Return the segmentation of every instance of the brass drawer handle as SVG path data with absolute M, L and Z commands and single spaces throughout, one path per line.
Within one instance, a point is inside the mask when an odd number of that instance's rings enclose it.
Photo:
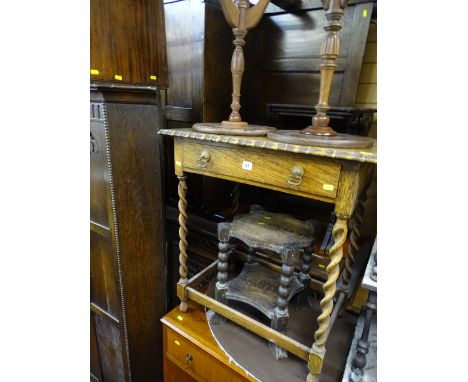
M 292 186 L 299 186 L 301 183 L 304 175 L 304 171 L 303 167 L 299 166 L 293 166 L 288 177 L 288 184 Z
M 185 364 L 188 368 L 190 366 L 189 362 L 193 360 L 193 356 L 189 353 L 187 353 L 186 356 L 185 360 Z
M 201 168 L 206 168 L 208 163 L 210 159 L 210 155 L 209 154 L 207 151 L 203 151 L 200 155 L 199 159 L 197 161 L 197 166 Z

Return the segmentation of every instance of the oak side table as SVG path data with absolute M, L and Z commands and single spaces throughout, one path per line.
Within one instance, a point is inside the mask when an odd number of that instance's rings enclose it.
M 188 300 L 192 300 L 202 305 L 274 343 L 308 362 L 309 373 L 306 382 L 318 381 L 321 372 L 327 339 L 340 307 L 349 296 L 348 286 L 358 233 L 358 224 L 350 224 L 350 255 L 345 259 L 342 289 L 337 293 L 336 283 L 340 273 L 339 266 L 343 256 L 343 246 L 348 233 L 348 224 L 355 211 L 360 214 L 353 221 L 362 221 L 363 200 L 377 161 L 377 144 L 368 149 L 334 149 L 275 142 L 264 137 L 244 137 L 201 133 L 188 129 L 161 129 L 158 134 L 174 137 L 175 172 L 179 180 L 179 219 L 180 279 L 177 285 L 177 294 L 181 301 L 180 310 L 184 312 L 188 310 Z M 314 334 L 314 343 L 310 348 L 202 293 L 197 288 L 201 281 L 217 272 L 218 259 L 188 281 L 187 276 L 187 199 L 187 173 L 194 173 L 274 190 L 334 204 L 334 210 L 337 217 L 332 233 L 335 242 L 329 251 L 330 262 L 326 269 L 328 278 L 323 286 L 324 296 L 320 303 L 322 311 L 317 319 L 319 327 Z M 338 298 L 335 307 L 333 300 L 336 293 Z

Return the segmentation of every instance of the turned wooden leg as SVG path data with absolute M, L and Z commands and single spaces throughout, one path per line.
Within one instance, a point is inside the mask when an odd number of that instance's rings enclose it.
M 350 381 L 355 382 L 360 382 L 363 376 L 363 370 L 366 365 L 367 361 L 366 356 L 369 350 L 369 332 L 373 317 L 376 311 L 376 293 L 370 290 L 368 301 L 366 306 L 365 319 L 364 323 L 361 337 L 357 344 L 357 348 L 356 353 L 352 361 L 352 369 L 350 377 Z
M 236 122 L 242 122 L 241 117 L 239 111 L 241 107 L 240 101 L 241 95 L 241 83 L 245 65 L 243 51 L 242 47 L 246 44 L 244 38 L 247 32 L 248 31 L 237 28 L 233 28 L 233 33 L 235 37 L 234 41 L 235 49 L 232 58 L 231 67 L 233 87 L 231 109 L 231 113 L 229 117 L 229 121 Z
M 232 196 L 232 203 L 233 209 L 232 216 L 235 216 L 237 213 L 239 209 L 240 190 L 240 186 L 239 183 L 236 183 L 233 190 L 231 194 Z
M 329 109 L 329 98 L 331 85 L 336 67 L 336 60 L 339 54 L 340 45 L 338 32 L 342 29 L 340 21 L 344 14 L 344 10 L 347 4 L 347 0 L 322 0 L 323 6 L 327 20 L 324 28 L 327 33 L 322 43 L 320 54 L 322 61 L 320 68 L 320 86 L 319 99 L 315 108 L 317 112 L 312 119 L 312 125 L 301 131 L 305 134 L 311 134 L 325 136 L 336 136 L 337 134 L 329 125 L 329 119 L 327 112 Z
M 224 304 L 228 304 L 225 298 L 226 289 L 227 291 L 228 269 L 228 262 L 230 253 L 229 244 L 230 227 L 230 223 L 218 223 L 218 241 L 219 239 L 218 247 L 219 251 L 218 256 L 219 261 L 217 266 L 218 270 L 217 277 L 217 281 L 215 287 L 215 299 Z
M 233 85 L 231 109 L 231 113 L 228 121 L 223 121 L 222 124 L 233 127 L 246 127 L 247 123 L 242 121 L 239 111 L 241 107 L 240 101 L 241 95 L 241 84 L 245 66 L 243 47 L 245 44 L 245 37 L 249 29 L 253 28 L 260 20 L 270 0 L 260 0 L 252 7 L 248 0 L 237 0 L 234 2 L 231 0 L 219 0 L 227 21 L 233 28 L 233 33 L 235 37 L 233 43 L 235 47 L 231 62 L 232 84 Z
M 308 366 L 310 371 L 307 377 L 307 382 L 318 382 L 321 371 L 325 352 L 325 347 L 329 332 L 330 318 L 333 308 L 333 300 L 336 290 L 336 282 L 339 276 L 339 265 L 343 256 L 343 247 L 347 234 L 347 220 L 338 214 L 337 219 L 334 225 L 332 234 L 334 239 L 334 243 L 329 252 L 330 262 L 326 269 L 327 275 L 327 281 L 323 284 L 324 296 L 320 303 L 322 312 L 317 319 L 319 326 L 314 335 L 315 339 L 309 357 Z
M 188 308 L 188 299 L 185 293 L 185 287 L 188 282 L 187 276 L 188 272 L 187 259 L 188 259 L 187 250 L 188 243 L 186 238 L 188 232 L 186 224 L 188 217 L 186 211 L 188 203 L 186 199 L 187 187 L 186 181 L 187 177 L 182 175 L 178 177 L 179 181 L 178 190 L 179 201 L 178 205 L 179 213 L 179 252 L 180 250 L 179 259 L 179 276 L 180 274 L 179 284 L 183 289 L 181 292 L 178 287 L 178 296 L 181 300 L 180 309 L 182 312 L 186 312 Z
M 274 310 L 274 316 L 271 325 L 272 328 L 283 333 L 287 332 L 287 325 L 289 316 L 288 307 L 288 300 L 290 293 L 290 286 L 294 270 L 293 266 L 299 257 L 300 250 L 287 250 L 282 256 L 282 264 L 279 287 L 278 288 L 278 295 L 275 309 Z M 287 351 L 276 345 L 270 342 L 269 346 L 276 360 L 287 358 Z
M 350 235 L 348 247 L 348 255 L 345 260 L 344 266 L 342 290 L 347 294 L 349 293 L 349 282 L 352 275 L 352 267 L 354 264 L 355 260 L 354 256 L 359 249 L 359 245 L 358 244 L 360 236 L 360 229 L 362 225 L 363 221 L 364 213 L 364 205 L 367 199 L 367 193 L 365 189 L 360 196 L 352 218 L 349 221 Z
M 301 271 L 299 274 L 299 278 L 302 283 L 304 288 L 302 292 L 298 295 L 296 307 L 298 309 L 306 309 L 309 305 L 308 301 L 308 297 L 310 293 L 310 283 L 311 281 L 310 272 L 312 261 L 312 246 L 304 249 L 302 265 L 301 266 Z

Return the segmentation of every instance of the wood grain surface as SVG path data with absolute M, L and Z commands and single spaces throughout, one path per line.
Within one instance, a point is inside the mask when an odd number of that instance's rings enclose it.
M 167 66 L 164 15 L 162 2 L 155 0 L 90 0 L 90 48 L 91 80 L 98 80 L 129 83 L 146 84 L 151 84 L 163 87 L 167 87 Z
M 190 129 L 162 129 L 157 133 L 165 135 L 193 139 L 199 141 L 226 143 L 234 145 L 253 147 L 265 149 L 278 151 L 311 155 L 330 158 L 343 159 L 362 162 L 377 163 L 377 142 L 370 148 L 365 150 L 355 149 L 333 149 L 320 147 L 296 145 L 276 142 L 264 137 L 247 137 L 225 136 L 213 134 L 198 133 Z
M 162 374 L 162 335 L 159 320 L 166 308 L 166 289 L 163 234 L 162 190 L 159 143 L 156 133 L 160 116 L 157 106 L 149 105 L 134 105 L 109 103 L 107 107 L 109 132 L 108 133 L 112 164 L 114 229 L 112 230 L 114 243 L 118 239 L 118 252 L 121 289 L 121 297 L 125 302 L 126 333 L 132 377 L 132 381 L 147 381 Z
M 177 161 L 182 162 L 183 171 L 194 172 L 227 179 L 240 179 L 264 186 L 279 189 L 284 192 L 293 192 L 303 194 L 311 194 L 328 199 L 332 199 L 336 196 L 336 192 L 341 166 L 337 163 L 330 163 L 318 158 L 313 161 L 302 155 L 291 156 L 272 152 L 268 153 L 243 148 L 243 150 L 218 146 L 214 146 L 203 144 L 190 143 L 176 139 L 175 146 L 183 145 L 175 159 L 178 166 Z M 291 185 L 287 182 L 293 166 L 300 166 L 305 170 L 302 182 L 297 186 Z M 197 164 L 201 154 L 204 150 L 211 156 L 205 168 L 200 168 Z M 252 165 L 252 170 L 246 170 L 242 167 L 246 162 Z
M 326 22 L 322 3 L 316 0 L 314 6 L 307 6 L 304 0 L 294 6 L 294 12 L 286 12 L 280 8 L 274 13 L 267 13 L 257 27 L 249 32 L 245 48 L 246 68 L 243 90 L 243 118 L 253 123 L 263 124 L 267 123 L 267 114 L 265 105 L 269 103 L 313 105 L 317 102 L 320 85 L 320 55 L 321 43 L 326 33 L 323 28 Z M 334 77 L 330 94 L 330 106 L 351 106 L 355 102 L 359 77 L 373 5 L 372 2 L 357 4 L 349 3 L 342 20 L 343 28 L 340 32 L 340 55 L 337 60 L 337 70 Z
M 160 137 L 155 133 L 161 122 L 160 101 L 154 89 L 132 86 L 116 87 L 101 84 L 91 86 L 91 220 L 91 282 L 91 289 L 92 341 L 96 346 L 91 379 L 95 381 L 135 382 L 162 379 L 162 333 L 160 319 L 166 310 L 166 288 L 163 233 Z
M 186 353 L 191 353 L 194 359 L 191 366 L 192 373 L 188 373 L 196 380 L 211 381 L 255 381 L 255 379 L 247 375 L 244 370 L 231 361 L 227 354 L 220 348 L 212 335 L 206 319 L 204 310 L 197 304 L 190 301 L 187 313 L 181 313 L 177 307 L 171 311 L 161 320 L 164 326 L 165 366 L 169 363 L 167 358 L 181 368 L 186 369 L 185 362 Z M 165 382 L 170 381 L 172 377 L 165 372 Z M 221 374 L 212 374 L 212 370 L 215 370 Z M 179 345 L 174 342 L 179 341 Z

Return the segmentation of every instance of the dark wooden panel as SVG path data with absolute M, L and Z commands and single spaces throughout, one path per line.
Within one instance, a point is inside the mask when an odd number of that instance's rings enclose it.
M 91 301 L 105 311 L 114 316 L 118 316 L 120 307 L 118 288 L 116 273 L 110 240 L 92 231 L 90 237 L 91 251 L 90 255 L 91 287 Z
M 230 68 L 230 63 L 234 47 L 232 43 L 234 37 L 231 29 L 227 23 L 220 7 L 219 1 L 186 0 L 178 1 L 165 0 L 165 12 L 170 82 L 167 100 L 167 120 L 168 126 L 177 127 L 187 127 L 179 121 L 187 122 L 188 127 L 197 122 L 219 122 L 228 118 L 230 111 L 232 84 Z M 213 200 L 205 190 L 213 188 L 213 183 L 220 184 L 217 180 L 190 177 L 188 181 L 190 190 L 189 197 L 191 201 L 198 200 L 209 209 Z M 171 159 L 167 157 L 168 170 L 167 168 L 166 194 L 172 203 L 177 195 L 177 187 L 176 180 L 173 176 L 173 165 Z M 165 155 L 171 155 L 172 147 L 168 147 Z M 191 110 L 190 119 L 188 114 Z
M 232 41 L 233 37 L 232 32 L 225 19 L 219 4 L 211 5 L 199 0 L 184 0 L 175 2 L 166 2 L 164 7 L 167 32 L 167 41 L 169 76 L 169 86 L 166 104 L 170 107 L 178 107 L 191 108 L 192 113 L 191 122 L 203 121 L 208 122 L 225 120 L 229 114 L 231 86 L 230 62 L 233 49 Z
M 157 87 L 153 85 L 129 84 L 104 81 L 92 81 L 90 84 L 91 95 L 90 96 L 92 102 L 105 102 L 133 104 L 148 104 L 157 105 L 157 95 L 159 91 Z M 105 100 L 101 92 L 105 92 L 106 94 Z
M 166 106 L 165 110 L 166 114 L 166 118 L 168 121 L 185 122 L 191 123 L 190 124 L 189 128 L 190 127 L 192 123 L 192 110 L 193 109 L 189 108 L 174 106 Z
M 231 109 L 230 110 L 232 87 L 232 77 L 230 67 L 231 60 L 234 48 L 232 42 L 234 38 L 232 31 L 225 19 L 222 10 L 218 7 L 207 4 L 205 8 L 206 19 L 205 24 L 205 43 L 203 77 L 203 107 L 202 120 L 205 122 L 220 122 L 228 119 Z
M 90 313 L 90 366 L 91 380 L 102 381 L 101 364 L 97 342 L 94 315 L 93 313 Z
M 106 382 L 120 382 L 125 381 L 125 376 L 122 355 L 122 346 L 120 338 L 120 329 L 109 321 L 97 315 L 94 315 L 95 327 L 99 353 L 99 358 L 101 362 L 101 367 L 103 379 Z
M 285 11 L 292 12 L 296 12 L 300 10 L 314 10 L 323 8 L 323 4 L 321 0 L 271 0 L 265 11 L 266 14 L 277 13 L 284 13 Z M 348 6 L 354 5 L 362 3 L 369 3 L 369 0 L 350 0 L 347 2 Z M 220 0 L 205 0 L 208 2 L 215 2 Z M 376 3 L 377 0 L 372 1 Z
M 191 6 L 191 0 L 185 0 L 177 2 L 169 3 L 164 5 L 165 21 L 167 33 L 167 51 L 169 86 L 167 93 L 167 105 L 191 108 L 192 104 L 192 50 L 191 46 L 192 36 L 192 14 L 194 6 Z M 203 16 L 200 22 L 203 22 Z M 200 3 L 197 7 L 201 7 Z
M 255 120 L 268 121 L 268 115 L 266 105 L 272 103 L 283 104 L 291 103 L 296 104 L 306 104 L 313 105 L 318 99 L 319 91 L 319 87 L 314 85 L 320 81 L 320 73 L 305 73 L 265 72 L 260 75 L 259 79 L 263 85 L 256 93 L 256 101 L 258 105 L 265 105 L 256 109 Z M 344 77 L 342 73 L 335 73 L 332 83 L 332 86 L 338 87 L 342 85 Z M 330 104 L 336 104 L 339 100 L 339 94 L 335 92 L 330 95 Z
M 90 180 L 90 219 L 94 222 L 105 227 L 109 226 L 108 225 L 107 196 L 108 173 L 107 168 L 106 148 L 104 122 L 104 108 L 103 103 L 93 102 L 90 105 Z
M 141 381 L 160 380 L 162 376 L 162 334 L 160 320 L 166 310 L 166 285 L 163 234 L 163 221 L 161 179 L 161 137 L 157 135 L 161 116 L 157 105 L 148 105 L 107 103 L 108 135 L 112 161 L 113 212 L 116 220 L 111 225 L 111 233 L 116 246 L 125 309 L 122 314 L 129 354 L 129 358 L 132 381 Z
M 293 13 L 274 13 L 266 14 L 256 28 L 250 32 L 245 48 L 246 52 L 246 69 L 242 92 L 243 117 L 249 121 L 262 124 L 267 124 L 266 103 L 277 103 L 307 105 L 315 105 L 318 101 L 320 81 L 320 66 L 322 62 L 320 55 L 321 46 L 325 33 L 323 29 L 326 19 L 323 9 L 310 3 L 311 9 L 297 10 Z M 329 102 L 331 106 L 350 106 L 354 105 L 363 57 L 373 6 L 371 2 L 348 5 L 342 19 L 342 29 L 339 33 L 340 43 L 340 54 L 337 60 L 337 69 L 332 83 Z
M 350 8 L 354 14 L 351 23 L 352 27 L 351 34 L 351 39 L 349 43 L 348 66 L 346 71 L 341 93 L 339 103 L 331 106 L 345 106 L 354 105 L 356 98 L 361 70 L 370 23 L 372 11 L 373 11 L 373 3 L 362 3 Z
M 326 22 L 326 18 L 324 14 L 323 10 L 315 11 L 302 12 L 295 14 L 283 14 L 267 17 L 265 17 L 262 26 L 262 36 L 263 42 L 261 51 L 263 60 L 267 61 L 272 59 L 287 58 L 314 58 L 320 60 L 320 50 L 322 42 L 326 34 L 323 28 Z M 340 40 L 340 57 L 346 57 L 348 53 L 351 34 L 353 16 L 353 12 L 347 10 L 342 18 L 343 29 L 339 32 Z
M 99 70 L 98 74 L 91 74 L 91 80 L 119 81 L 114 76 L 121 76 L 121 81 L 131 83 L 156 84 L 160 86 L 167 86 L 167 66 L 163 3 L 157 0 L 91 0 L 90 5 L 91 61 L 91 70 Z M 149 77 L 153 75 L 157 77 L 156 81 Z

